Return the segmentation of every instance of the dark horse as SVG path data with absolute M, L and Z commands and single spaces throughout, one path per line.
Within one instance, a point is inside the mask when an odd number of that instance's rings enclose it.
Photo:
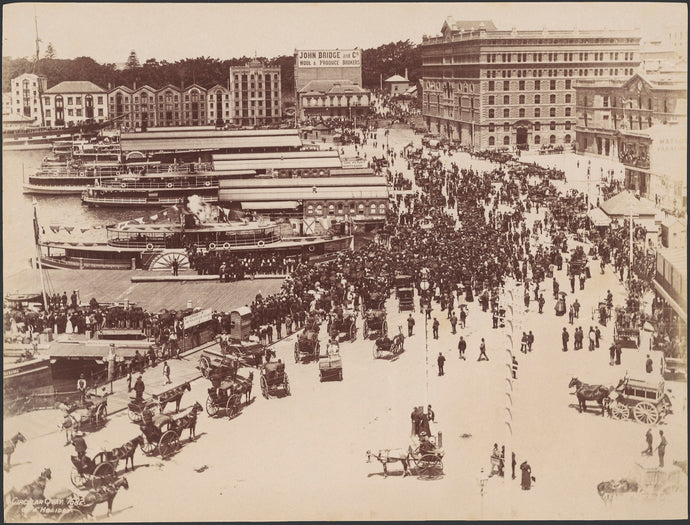
M 580 412 L 587 411 L 586 404 L 587 401 L 596 401 L 600 406 L 602 410 L 601 416 L 604 416 L 605 412 L 605 401 L 608 397 L 610 392 L 608 388 L 602 385 L 589 385 L 582 382 L 576 378 L 572 378 L 569 384 L 569 388 L 575 387 L 579 405 L 578 408 Z
M 128 463 L 131 462 L 132 470 L 134 470 L 133 458 L 137 447 L 141 447 L 144 442 L 144 436 L 139 435 L 117 448 L 107 451 L 101 452 L 94 457 L 95 462 L 100 455 L 101 459 L 98 463 L 102 461 L 107 462 L 112 462 L 116 460 L 125 460 L 125 473 L 128 469 Z
M 168 403 L 175 402 L 176 404 L 176 408 L 175 412 L 179 412 L 180 405 L 182 397 L 185 391 L 190 391 L 191 389 L 190 383 L 188 381 L 180 385 L 169 390 L 160 396 L 159 400 L 161 412 L 163 412 Z
M 31 483 L 24 486 L 19 490 L 12 488 L 4 497 L 4 503 L 6 508 L 16 500 L 24 501 L 33 500 L 43 500 L 46 485 L 48 480 L 52 479 L 52 473 L 49 468 L 45 468 L 36 480 Z
M 185 408 L 182 413 L 174 416 L 168 413 L 162 413 L 154 417 L 154 426 L 141 427 L 144 433 L 149 441 L 158 441 L 160 437 L 156 431 L 162 426 L 167 424 L 172 428 L 176 428 L 179 436 L 183 429 L 190 429 L 190 440 L 194 440 L 195 436 L 195 429 L 197 421 L 197 414 L 203 411 L 203 407 L 199 402 L 195 402 L 193 406 Z M 148 437 L 150 433 L 152 438 Z
M 14 452 L 16 448 L 17 442 L 26 442 L 25 436 L 19 432 L 8 440 L 4 440 L 3 451 L 4 455 L 7 457 L 7 461 L 3 468 L 7 471 L 10 471 L 10 466 L 11 456 Z

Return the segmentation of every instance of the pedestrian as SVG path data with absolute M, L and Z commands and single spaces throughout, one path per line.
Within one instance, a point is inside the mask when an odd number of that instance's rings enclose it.
M 575 289 L 575 276 L 572 274 L 571 273 L 569 280 L 570 281 L 571 293 L 574 293 Z
M 435 422 L 435 413 L 432 409 L 432 406 L 429 404 L 427 407 L 427 417 L 428 421 L 433 422 Z
M 531 330 L 530 330 L 527 337 L 528 351 L 529 352 L 533 351 L 532 350 L 532 346 L 534 342 L 535 339 L 533 334 Z
M 461 308 L 460 313 L 460 323 L 462 328 L 464 329 L 466 326 L 467 313 L 465 309 L 463 308 Z
M 409 316 L 407 320 L 408 330 L 408 337 L 412 336 L 413 334 L 413 329 L 415 324 L 415 320 L 410 313 Z
M 493 326 L 491 327 L 495 329 L 498 328 L 498 312 L 496 308 L 494 308 L 492 312 L 492 320 Z
M 583 274 L 582 274 L 579 277 L 579 289 L 584 291 L 585 287 L 586 276 Z
M 144 401 L 143 400 L 143 395 L 145 388 L 145 386 L 143 380 L 142 375 L 139 375 L 135 383 L 134 388 L 136 394 L 135 395 L 135 401 L 140 402 Z
M 437 357 L 438 371 L 438 375 L 443 377 L 444 373 L 444 368 L 445 358 L 442 353 L 443 352 L 439 352 L 439 356 Z
M 79 393 L 80 399 L 80 404 L 83 406 L 86 400 L 86 396 L 87 384 L 83 372 L 77 382 L 77 389 Z
M 522 490 L 531 490 L 531 483 L 532 479 L 531 474 L 531 468 L 527 461 L 525 461 L 519 466 L 522 472 L 521 479 L 521 486 Z
M 575 318 L 579 318 L 580 303 L 579 302 L 576 298 L 572 304 L 574 316 Z
M 563 327 L 562 336 L 562 347 L 563 345 L 562 351 L 567 353 L 568 349 L 569 333 L 565 327 Z
M 539 310 L 539 314 L 542 314 L 543 312 L 543 307 L 545 303 L 545 299 L 544 298 L 543 293 L 541 293 L 538 302 Z
M 622 346 L 620 343 L 615 344 L 616 366 L 621 364 L 621 360 Z
M 433 338 L 438 340 L 439 336 L 439 326 L 440 324 L 436 317 L 434 318 L 432 326 Z
M 615 343 L 610 346 L 610 366 L 613 366 L 615 362 L 616 350 L 616 345 Z
M 652 456 L 653 452 L 653 436 L 651 426 L 647 431 L 645 435 L 646 440 L 647 448 L 640 453 L 643 455 Z
M 165 362 L 164 360 L 163 367 L 164 384 L 170 384 L 172 383 L 170 379 L 170 368 L 166 360 Z
M 132 388 L 132 373 L 131 366 L 128 371 L 127 382 L 128 389 L 128 393 L 131 392 Z
M 600 340 L 601 334 L 600 330 L 598 326 L 595 326 L 595 344 L 596 348 L 599 348 L 600 346 Z
M 524 331 L 522 334 L 521 341 L 521 345 L 520 350 L 521 352 L 526 354 L 527 353 L 528 343 L 528 339 L 527 335 Z
M 647 354 L 647 357 L 645 367 L 647 373 L 652 373 L 653 369 L 653 362 L 649 354 Z
M 168 340 L 170 351 L 170 357 L 178 359 L 180 358 L 179 353 L 179 348 L 177 335 L 175 330 L 173 329 L 170 334 Z
M 588 333 L 589 347 L 589 351 L 594 351 L 595 347 L 595 343 L 596 337 L 595 332 L 592 326 L 591 325 Z
M 488 361 L 489 359 L 486 353 L 486 347 L 484 338 L 481 339 L 480 348 L 480 354 L 478 360 L 479 361 L 485 360 Z
M 569 319 L 569 324 L 571 324 L 572 325 L 574 321 L 574 309 L 572 303 L 569 308 L 569 315 L 568 313 Z
M 177 259 L 178 258 L 173 258 L 172 265 L 172 272 L 173 276 L 178 276 L 179 262 Z
M 454 312 L 450 319 L 451 326 L 452 330 L 452 334 L 455 335 L 456 333 L 456 329 L 457 321 L 458 321 L 457 317 Z
M 461 359 L 466 360 L 465 355 L 466 346 L 467 346 L 466 342 L 463 337 L 464 336 L 460 336 L 459 342 L 458 345 L 459 355 L 459 359 Z
M 657 446 L 658 455 L 659 459 L 659 467 L 662 468 L 664 467 L 664 463 L 665 449 L 667 445 L 667 441 L 664 435 L 663 429 L 659 431 L 660 437 L 660 442 Z

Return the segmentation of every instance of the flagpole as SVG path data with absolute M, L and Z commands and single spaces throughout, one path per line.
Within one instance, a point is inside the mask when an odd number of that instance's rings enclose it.
M 40 233 L 37 215 L 38 204 L 35 198 L 33 199 L 34 215 L 34 227 L 35 239 L 36 257 L 38 265 L 40 279 L 45 312 L 47 311 L 49 306 L 47 299 L 44 280 L 41 258 L 40 237 Z

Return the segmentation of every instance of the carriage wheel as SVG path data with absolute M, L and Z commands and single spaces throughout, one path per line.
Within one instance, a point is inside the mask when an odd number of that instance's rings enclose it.
M 375 345 L 374 344 L 373 351 L 373 355 L 374 359 L 378 359 L 380 357 L 380 353 L 377 346 Z
M 262 393 L 263 397 L 267 399 L 271 398 L 268 388 L 267 382 L 265 376 L 261 376 L 260 381 L 260 385 Z
M 92 486 L 96 490 L 105 484 L 111 483 L 117 478 L 114 466 L 108 462 L 104 462 L 97 466 L 94 470 L 92 480 Z
M 350 328 L 350 341 L 353 342 L 356 340 L 357 330 L 356 326 L 355 321 L 353 321 Z
M 68 523 L 72 522 L 83 521 L 85 517 L 83 513 L 79 509 L 71 508 L 62 513 L 57 521 Z
M 15 522 L 24 521 L 25 519 L 23 509 L 24 511 L 24 505 L 17 503 L 15 503 L 8 506 L 4 513 L 5 522 Z
M 83 489 L 87 486 L 88 482 L 88 478 L 83 474 L 79 473 L 76 468 L 73 468 L 70 474 L 70 479 L 74 486 L 79 489 Z
M 211 367 L 211 366 L 210 362 L 206 356 L 200 358 L 199 365 L 199 369 L 202 374 L 203 377 L 208 378 L 210 373 Z
M 207 396 L 206 406 L 206 410 L 209 416 L 213 417 L 217 415 L 218 412 L 218 408 L 211 396 Z
M 230 396 L 226 404 L 226 414 L 230 419 L 238 415 L 240 410 L 240 394 L 234 394 Z
M 136 408 L 128 407 L 128 416 L 129 418 L 132 422 L 137 423 L 141 422 L 143 418 L 142 414 L 143 410 Z
M 101 464 L 106 462 L 106 456 L 105 452 L 101 452 L 97 454 L 93 457 L 93 462 L 96 467 L 100 465 Z
M 428 454 L 421 457 L 417 464 L 417 473 L 419 478 L 424 479 L 433 479 L 441 477 L 443 473 L 443 466 L 441 458 L 432 454 Z
M 106 422 L 107 418 L 107 405 L 105 404 L 100 404 L 96 411 L 95 417 L 95 421 L 98 426 L 102 425 Z
M 614 419 L 621 420 L 627 420 L 629 416 L 629 408 L 625 405 L 621 403 L 614 402 L 611 407 L 611 415 Z
M 284 387 L 285 393 L 286 395 L 290 395 L 290 384 L 288 378 L 286 374 L 284 381 Z
M 177 449 L 179 445 L 179 439 L 175 431 L 168 431 L 163 434 L 160 440 L 158 446 L 159 453 L 161 458 L 165 459 L 171 456 Z
M 659 418 L 659 414 L 658 410 L 656 406 L 646 401 L 642 401 L 637 404 L 634 408 L 634 416 L 637 421 L 647 425 L 652 425 L 656 424 Z
M 300 358 L 299 349 L 299 341 L 295 342 L 295 348 L 294 353 L 295 363 L 299 363 Z
M 155 443 L 149 442 L 147 438 L 145 437 L 144 436 L 144 441 L 140 447 L 143 453 L 147 456 L 148 456 L 152 455 L 155 451 L 156 447 Z
M 388 332 L 388 327 L 387 322 L 385 319 L 382 321 L 381 328 L 381 337 L 386 337 Z

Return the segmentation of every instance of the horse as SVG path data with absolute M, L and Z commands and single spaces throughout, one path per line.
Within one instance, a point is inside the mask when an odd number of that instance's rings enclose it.
M 602 385 L 591 385 L 583 383 L 577 378 L 573 377 L 569 384 L 569 388 L 575 387 L 579 405 L 578 408 L 579 412 L 587 411 L 586 404 L 588 400 L 597 402 L 600 406 L 602 410 L 601 415 L 604 416 L 605 412 L 605 407 L 604 402 L 609 396 L 610 392 L 608 388 Z
M 32 500 L 43 500 L 46 485 L 48 480 L 52 479 L 52 473 L 50 468 L 43 469 L 38 478 L 31 483 L 24 486 L 18 490 L 14 488 L 4 495 L 4 504 L 5 508 L 15 500 L 25 501 Z
M 142 446 L 144 442 L 144 436 L 139 435 L 117 448 L 107 451 L 103 451 L 98 455 L 103 455 L 104 461 L 111 462 L 124 459 L 125 461 L 125 473 L 128 469 L 127 465 L 131 461 L 133 471 L 135 467 L 133 461 L 134 454 L 137 448 Z
M 599 495 L 605 504 L 610 504 L 616 494 L 619 494 L 631 492 L 636 492 L 639 490 L 637 482 L 633 480 L 623 479 L 617 480 L 619 481 L 613 480 L 602 482 L 597 485 L 597 490 Z
M 9 472 L 10 468 L 11 456 L 14 452 L 16 448 L 18 442 L 27 442 L 25 437 L 20 431 L 8 440 L 4 440 L 3 451 L 4 455 L 7 456 L 7 461 L 4 467 L 5 471 Z
M 68 490 L 58 493 L 51 499 L 64 501 L 66 505 L 72 506 L 84 514 L 92 518 L 95 507 L 99 504 L 107 502 L 108 506 L 107 517 L 111 516 L 113 501 L 120 487 L 128 490 L 129 486 L 127 479 L 124 477 L 116 480 L 112 483 L 105 484 L 97 489 L 94 489 L 85 494 L 81 493 L 78 494 Z
M 176 404 L 176 408 L 175 413 L 179 412 L 181 400 L 183 395 L 185 391 L 191 391 L 191 387 L 189 381 L 188 381 L 172 389 L 159 399 L 161 412 L 162 410 L 163 412 L 168 403 L 175 402 Z
M 370 449 L 366 452 L 368 464 L 373 456 L 375 458 L 382 463 L 384 477 L 388 476 L 387 464 L 401 461 L 403 468 L 403 477 L 404 477 L 410 474 L 408 466 L 410 462 L 410 453 L 409 449 L 383 449 L 374 454 Z
M 190 411 L 177 420 L 177 424 L 178 428 L 183 429 L 188 428 L 190 431 L 190 440 L 194 440 L 196 436 L 195 433 L 195 429 L 197 421 L 197 415 L 199 412 L 203 412 L 203 406 L 198 402 L 195 402 L 195 404 L 184 411 Z
M 253 385 L 253 380 L 254 374 L 251 370 L 247 379 L 241 378 L 237 378 L 237 388 L 234 392 L 241 394 L 246 394 L 245 399 L 245 404 L 249 403 L 251 399 L 251 393 Z

